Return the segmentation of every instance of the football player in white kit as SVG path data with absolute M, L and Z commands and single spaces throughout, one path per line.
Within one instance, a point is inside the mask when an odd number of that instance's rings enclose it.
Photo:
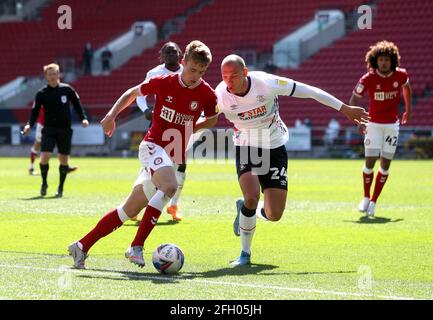
M 164 62 L 147 72 L 145 81 L 153 77 L 157 76 L 181 73 L 184 68 L 180 62 L 183 54 L 179 46 L 174 42 L 166 42 L 161 48 L 159 52 L 160 54 L 160 61 Z M 175 164 L 175 169 L 178 186 L 177 192 L 171 199 L 167 208 L 167 213 L 171 214 L 174 221 L 179 221 L 183 218 L 178 210 L 178 202 L 182 191 L 186 176 L 186 164 Z M 152 111 L 147 104 L 146 96 L 139 96 L 136 100 L 138 107 L 144 112 L 147 119 L 151 121 L 152 115 Z M 138 221 L 137 216 L 130 220 Z
M 230 264 L 235 266 L 250 264 L 252 239 L 256 226 L 256 215 L 268 221 L 278 221 L 282 216 L 285 207 L 287 195 L 287 154 L 285 145 L 288 140 L 288 129 L 279 116 L 278 95 L 285 95 L 300 98 L 312 98 L 323 104 L 343 113 L 346 117 L 357 124 L 368 121 L 368 113 L 361 107 L 349 106 L 322 90 L 290 79 L 258 71 L 249 72 L 243 59 L 236 55 L 229 55 L 222 62 L 221 67 L 222 81 L 216 88 L 219 110 L 235 126 L 234 143 L 236 150 L 236 164 L 239 183 L 244 197 L 236 202 L 237 214 L 234 223 L 234 233 L 241 238 L 241 255 Z M 264 202 L 259 204 L 260 194 L 260 186 L 264 195 Z

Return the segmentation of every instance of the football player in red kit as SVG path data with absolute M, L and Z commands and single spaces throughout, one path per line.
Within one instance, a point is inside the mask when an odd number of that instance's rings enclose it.
M 135 237 L 125 254 L 126 258 L 131 262 L 141 267 L 145 265 L 143 254 L 144 242 L 156 224 L 163 208 L 175 194 L 178 187 L 175 174 L 174 164 L 185 163 L 185 149 L 192 133 L 202 129 L 213 127 L 217 121 L 216 95 L 214 91 L 202 78 L 212 59 L 211 53 L 208 47 L 200 41 L 192 41 L 187 47 L 182 61 L 183 69 L 182 73 L 154 77 L 146 80 L 141 84 L 127 90 L 117 101 L 101 122 L 104 132 L 110 137 L 115 129 L 115 119 L 118 114 L 132 103 L 138 96 L 155 95 L 156 100 L 152 118 L 152 125 L 139 147 L 139 159 L 141 163 L 141 169 L 132 191 L 124 203 L 103 216 L 94 228 L 86 236 L 68 246 L 69 253 L 74 259 L 74 267 L 84 269 L 88 251 L 99 239 L 111 233 L 129 219 L 137 215 L 142 209 L 146 208 Z M 205 117 L 197 121 L 203 111 Z
M 407 71 L 399 67 L 400 59 L 399 50 L 393 42 L 381 41 L 370 47 L 365 59 L 368 71 L 359 81 L 353 91 L 350 101 L 350 105 L 359 105 L 361 99 L 367 92 L 369 96 L 369 114 L 370 120 L 367 125 L 361 125 L 360 129 L 365 135 L 364 145 L 365 149 L 365 165 L 363 172 L 364 196 L 358 207 L 359 211 L 366 212 L 367 216 L 374 216 L 377 200 L 389 175 L 389 168 L 397 147 L 399 131 L 399 107 L 402 91 L 405 104 L 405 111 L 402 116 L 401 124 L 406 125 L 411 117 L 411 89 Z M 380 157 L 380 166 L 376 176 L 374 189 L 372 197 L 370 191 L 374 177 L 374 164 Z

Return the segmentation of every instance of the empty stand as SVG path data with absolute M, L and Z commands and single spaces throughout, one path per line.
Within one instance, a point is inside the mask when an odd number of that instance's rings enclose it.
M 55 0 L 41 12 L 41 21 L 0 23 L 0 50 L 1 54 L 0 63 L 2 71 L 0 75 L 0 84 L 5 83 L 20 75 L 29 76 L 41 74 L 42 65 L 49 63 L 62 56 L 75 57 L 78 65 L 81 61 L 81 55 L 86 42 L 90 42 L 94 49 L 108 42 L 131 27 L 132 23 L 138 20 L 153 20 L 160 28 L 165 21 L 182 13 L 188 8 L 197 4 L 200 0 L 185 0 L 181 1 L 163 0 L 156 1 L 149 5 L 140 0 L 119 1 L 115 0 L 92 0 L 90 6 L 88 1 L 76 0 L 71 0 L 66 3 L 72 8 L 72 30 L 60 30 L 57 25 L 60 14 L 57 13 L 59 6 L 63 5 L 65 1 Z
M 306 62 L 298 70 L 279 70 L 278 74 L 317 86 L 333 94 L 348 104 L 352 91 L 358 80 L 366 71 L 364 59 L 369 46 L 381 40 L 393 41 L 400 48 L 401 62 L 401 67 L 407 68 L 414 95 L 421 96 L 427 88 L 433 89 L 433 52 L 431 48 L 433 44 L 433 24 L 428 22 L 433 15 L 433 5 L 432 1 L 420 0 L 409 1 L 401 0 L 383 0 L 378 2 L 377 14 L 373 20 L 372 30 L 361 30 L 349 34 L 344 38 L 337 41 L 332 45 L 322 50 Z M 332 116 L 336 117 L 344 127 L 352 124 L 342 115 L 325 109 L 317 103 L 305 100 L 282 98 L 281 107 L 281 112 L 286 123 L 293 125 L 296 118 L 309 117 L 315 126 L 326 126 Z M 416 115 L 419 111 L 422 115 L 425 109 L 433 109 L 432 99 L 426 99 L 420 101 L 413 109 L 414 117 L 410 125 L 424 125 L 433 123 L 432 117 L 426 118 Z M 364 99 L 364 106 L 367 106 L 368 100 Z

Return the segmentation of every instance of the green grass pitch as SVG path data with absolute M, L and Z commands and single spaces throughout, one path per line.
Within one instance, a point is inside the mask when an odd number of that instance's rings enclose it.
M 232 232 L 232 223 L 235 213 L 235 200 L 241 196 L 232 160 L 211 163 L 195 162 L 188 165 L 186 182 L 180 202 L 184 220 L 174 225 L 169 214 L 163 213 L 145 245 L 146 266 L 141 270 L 124 259 L 124 251 L 133 239 L 137 227 L 134 222 L 129 222 L 96 244 L 86 262 L 87 270 L 72 270 L 72 258 L 67 255 L 66 246 L 89 231 L 104 213 L 120 204 L 129 193 L 139 168 L 137 159 L 73 158 L 71 163 L 81 168 L 67 177 L 63 199 L 54 199 L 58 178 L 58 160 L 53 158 L 50 163 L 48 195 L 43 199 L 39 198 L 40 177 L 27 175 L 28 158 L 0 158 L 0 299 L 281 299 L 433 299 L 433 161 L 393 161 L 388 181 L 378 202 L 375 219 L 365 219 L 355 210 L 362 196 L 361 172 L 363 160 L 288 160 L 289 189 L 287 207 L 282 219 L 275 223 L 258 220 L 253 246 L 252 266 L 233 268 L 228 263 L 240 253 L 240 241 Z M 178 244 L 185 253 L 185 266 L 177 276 L 158 275 L 151 262 L 152 251 L 160 244 L 168 242 Z

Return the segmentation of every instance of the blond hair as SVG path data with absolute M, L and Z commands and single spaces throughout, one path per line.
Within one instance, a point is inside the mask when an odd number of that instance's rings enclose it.
M 52 64 L 45 65 L 43 68 L 44 74 L 48 74 L 46 73 L 50 70 L 54 70 L 59 73 L 60 69 L 59 65 L 55 63 L 50 63 Z
M 209 65 L 212 61 L 212 55 L 210 50 L 205 44 L 198 40 L 194 40 L 187 45 L 184 56 L 184 60 L 187 61 L 190 59 L 194 60 L 197 63 L 205 66 Z

